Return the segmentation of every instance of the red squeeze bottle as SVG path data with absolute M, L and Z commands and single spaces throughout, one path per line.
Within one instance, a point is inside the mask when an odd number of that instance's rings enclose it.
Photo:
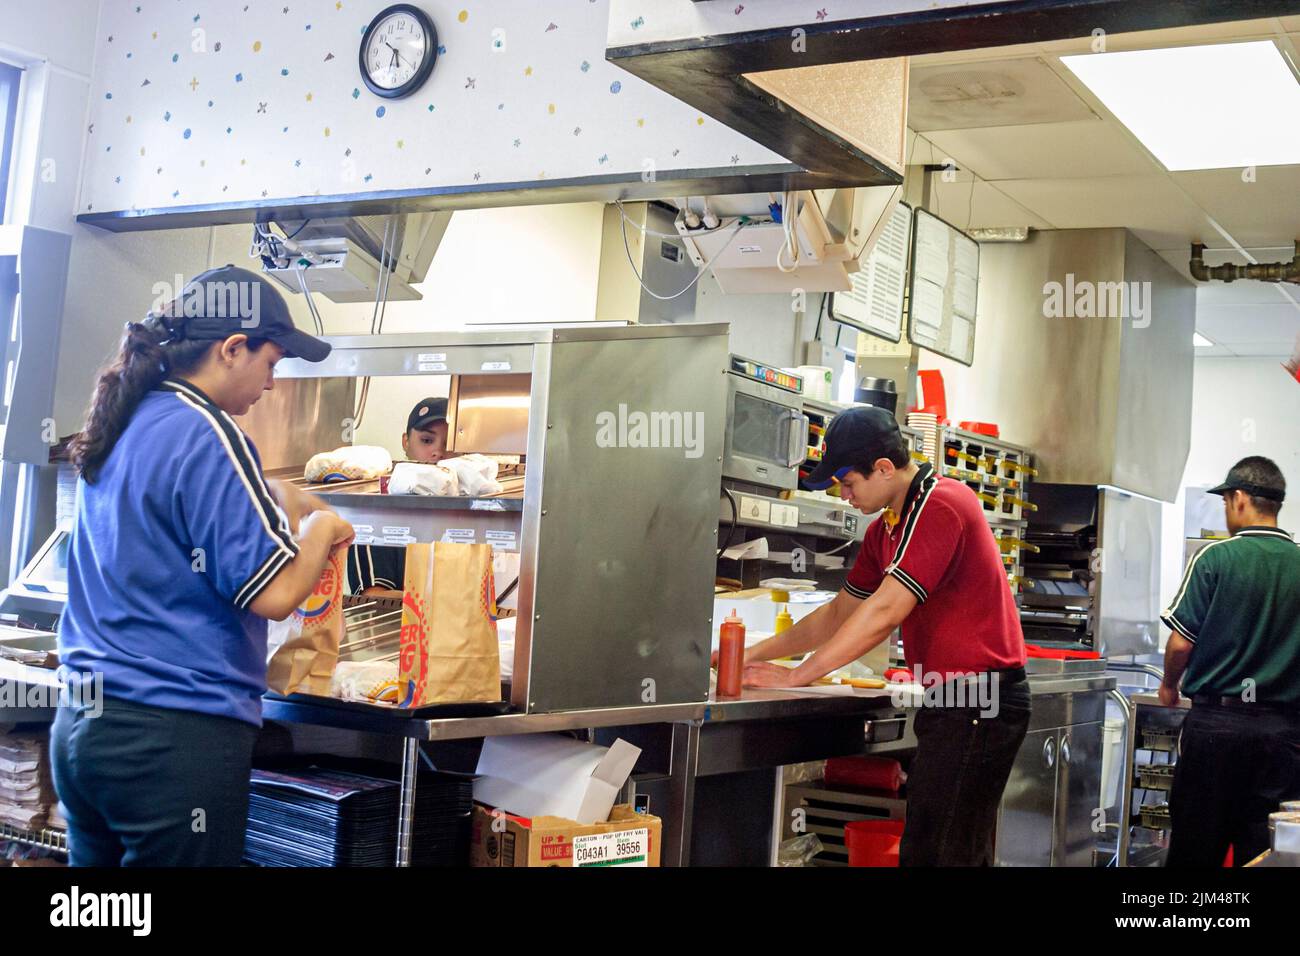
M 745 643 L 745 625 L 733 609 L 720 628 L 720 643 L 718 663 L 717 695 L 721 697 L 737 697 L 741 696 Z

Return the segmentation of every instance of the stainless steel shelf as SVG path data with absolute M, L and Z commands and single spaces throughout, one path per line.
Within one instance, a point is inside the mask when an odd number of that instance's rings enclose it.
M 0 842 L 13 842 L 28 846 L 52 850 L 64 854 L 68 853 L 66 831 L 48 827 L 37 830 L 17 827 L 0 821 Z

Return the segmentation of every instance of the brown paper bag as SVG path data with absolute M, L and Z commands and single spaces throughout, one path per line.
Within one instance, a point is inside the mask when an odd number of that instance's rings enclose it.
M 341 548 L 332 556 L 315 588 L 302 605 L 283 621 L 269 621 L 267 683 L 270 691 L 283 695 L 298 693 L 328 696 L 332 674 L 337 664 L 340 646 L 345 630 L 343 602 L 347 548 Z
M 500 700 L 500 665 L 495 619 L 495 602 L 492 548 L 486 544 L 440 543 L 407 545 L 399 663 L 399 695 L 405 708 L 436 703 Z

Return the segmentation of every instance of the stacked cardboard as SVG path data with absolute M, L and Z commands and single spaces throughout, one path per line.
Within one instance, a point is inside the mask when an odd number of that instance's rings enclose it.
M 51 816 L 57 809 L 57 797 L 54 791 L 50 769 L 48 731 L 10 731 L 0 733 L 0 822 L 16 827 L 37 830 L 51 824 Z

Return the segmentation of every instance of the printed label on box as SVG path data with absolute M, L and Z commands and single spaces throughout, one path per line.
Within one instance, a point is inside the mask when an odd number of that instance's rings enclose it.
M 444 372 L 448 369 L 445 362 L 420 362 L 418 365 L 418 371 L 423 372 Z
M 474 544 L 476 540 L 476 534 L 475 529 L 446 529 L 443 534 L 440 540 L 443 542 Z
M 573 840 L 573 859 L 575 867 L 612 866 L 648 867 L 649 837 L 648 827 L 607 833 L 575 836 Z
M 419 363 L 434 362 L 446 362 L 446 353 L 419 353 L 417 359 Z
M 569 859 L 571 854 L 571 845 L 556 837 L 554 841 L 544 838 L 540 846 L 540 859 L 544 861 L 562 860 Z

